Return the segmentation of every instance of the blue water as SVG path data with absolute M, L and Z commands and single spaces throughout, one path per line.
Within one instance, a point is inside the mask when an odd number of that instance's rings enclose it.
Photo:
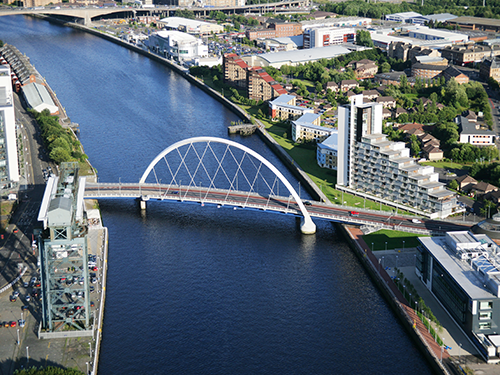
M 343 240 L 329 223 L 319 222 L 317 235 L 301 236 L 294 218 L 281 215 L 177 203 L 148 202 L 147 214 L 142 216 L 134 201 L 104 200 L 100 202 L 104 223 L 110 230 L 108 286 L 99 374 L 429 374 L 430 369 Z M 97 37 L 39 20 L 17 16 L 0 18 L 0 38 L 26 54 L 56 92 L 71 119 L 80 124 L 82 143 L 102 181 L 136 182 L 157 153 L 179 140 L 200 135 L 227 137 L 227 125 L 238 118 L 219 103 L 164 66 Z M 257 151 L 270 160 L 297 186 L 297 182 L 257 136 L 243 138 L 236 136 L 231 138 Z

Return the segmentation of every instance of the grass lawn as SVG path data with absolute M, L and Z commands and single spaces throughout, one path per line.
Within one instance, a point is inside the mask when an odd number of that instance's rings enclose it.
M 399 249 L 403 247 L 403 241 L 405 241 L 405 248 L 410 248 L 418 246 L 420 243 L 417 239 L 417 237 L 428 237 L 419 234 L 415 234 L 404 232 L 388 230 L 382 230 L 375 232 L 368 235 L 364 235 L 363 238 L 367 245 L 371 248 L 373 242 L 373 250 L 376 251 L 381 250 L 385 250 L 385 244 L 387 241 L 387 249 Z
M 429 162 L 425 162 L 419 163 L 423 165 L 432 166 L 438 168 L 448 169 L 467 170 L 471 169 L 470 168 L 470 167 L 464 164 L 460 164 L 455 162 L 443 161 L 427 161 Z

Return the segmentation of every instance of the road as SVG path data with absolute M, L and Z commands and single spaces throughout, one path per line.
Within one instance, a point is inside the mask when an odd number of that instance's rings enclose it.
M 232 191 L 220 189 L 209 189 L 201 187 L 178 186 L 151 184 L 100 184 L 86 184 L 85 198 L 134 198 L 147 197 L 151 199 L 168 200 L 178 202 L 186 201 L 197 202 L 203 205 L 211 203 L 219 207 L 230 206 L 235 209 L 242 208 L 247 208 L 265 211 L 276 211 L 294 215 L 301 215 L 298 206 L 291 197 L 266 197 L 258 194 L 239 191 Z M 421 223 L 414 223 L 411 217 L 406 217 L 389 212 L 358 209 L 354 212 L 352 208 L 317 202 L 309 201 L 305 208 L 312 217 L 333 221 L 364 225 L 383 225 L 396 230 L 419 232 L 430 231 L 437 233 L 453 230 L 467 230 L 471 223 L 454 223 L 447 221 L 420 219 Z

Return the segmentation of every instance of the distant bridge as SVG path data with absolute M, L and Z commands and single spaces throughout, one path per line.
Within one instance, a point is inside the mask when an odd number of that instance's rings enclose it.
M 84 198 L 94 199 L 105 198 L 131 198 L 140 199 L 145 209 L 145 202 L 151 200 L 192 203 L 220 208 L 227 207 L 234 209 L 248 209 L 264 212 L 275 212 L 302 218 L 301 231 L 306 234 L 315 232 L 316 227 L 311 217 L 336 222 L 373 226 L 383 229 L 395 229 L 403 231 L 425 234 L 437 233 L 452 230 L 465 230 L 466 226 L 442 221 L 424 220 L 420 223 L 413 223 L 411 219 L 380 211 L 366 210 L 359 210 L 353 214 L 352 208 L 326 203 L 303 201 L 287 179 L 266 159 L 254 151 L 233 141 L 212 137 L 196 137 L 177 142 L 163 151 L 151 162 L 138 183 L 86 183 Z M 149 179 L 154 182 L 145 182 Z
M 55 7 L 47 7 L 0 9 L 0 16 L 39 14 L 57 16 L 62 16 L 68 19 L 68 22 L 78 22 L 89 26 L 93 20 L 102 18 L 108 15 L 114 15 L 123 18 L 133 18 L 138 15 L 142 15 L 166 17 L 173 16 L 176 10 L 184 9 L 188 9 L 194 12 L 197 17 L 205 17 L 212 11 L 219 11 L 230 14 L 238 13 L 241 14 L 253 13 L 284 12 L 295 12 L 301 7 L 305 7 L 309 5 L 309 0 L 291 0 L 274 3 L 266 3 L 232 7 L 178 7 L 158 6 L 154 8 L 111 7 L 104 8 L 65 6 L 58 9 Z

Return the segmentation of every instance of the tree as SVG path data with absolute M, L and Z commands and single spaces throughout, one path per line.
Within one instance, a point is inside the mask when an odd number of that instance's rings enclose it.
M 453 190 L 458 190 L 458 188 L 459 186 L 457 181 L 456 180 L 452 180 L 448 185 L 449 188 Z
M 40 367 L 40 368 L 33 367 L 26 369 L 18 370 L 14 371 L 14 375 L 83 375 L 83 372 L 72 368 L 64 369 L 52 366 L 44 368 Z
M 49 155 L 52 160 L 58 164 L 62 162 L 66 162 L 71 160 L 71 155 L 69 151 L 68 150 L 61 147 L 56 147 L 51 151 Z
M 369 31 L 363 30 L 358 30 L 356 33 L 356 44 L 359 45 L 369 47 L 373 47 L 374 45 L 370 35 Z
M 389 63 L 387 62 L 385 62 L 380 65 L 380 72 L 382 73 L 386 73 L 390 71 L 391 67 Z
M 316 85 L 315 89 L 317 94 L 321 93 L 323 91 L 323 87 L 321 83 L 322 82 L 318 82 Z

